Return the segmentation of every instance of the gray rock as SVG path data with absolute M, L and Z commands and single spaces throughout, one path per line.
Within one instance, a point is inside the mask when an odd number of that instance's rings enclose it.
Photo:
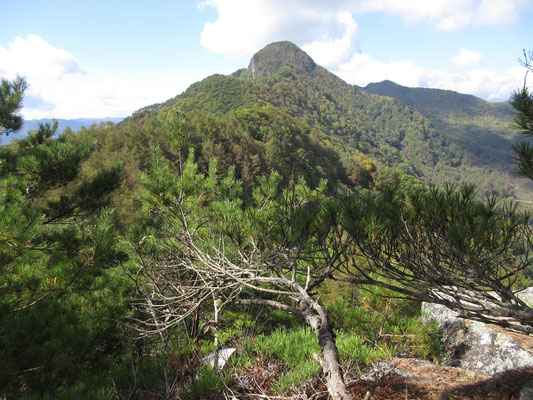
M 443 362 L 444 365 L 463 368 L 480 374 L 491 375 L 508 370 L 533 365 L 533 339 L 527 336 L 509 332 L 500 327 L 475 321 L 467 321 L 459 318 L 457 313 L 441 305 L 423 303 L 422 308 L 426 319 L 434 319 L 440 322 L 440 330 L 443 335 L 443 342 L 446 352 Z M 520 297 L 527 303 L 533 300 L 533 287 L 520 293 Z
M 222 371 L 225 367 L 228 360 L 236 350 L 236 348 L 226 348 L 220 349 L 216 354 L 214 351 L 205 356 L 202 361 L 203 364 L 210 365 L 213 369 L 215 365 L 215 358 L 217 361 L 217 370 Z
M 438 304 L 423 302 L 421 308 L 424 321 L 437 320 L 439 323 L 439 329 L 441 333 L 443 333 L 452 330 L 461 326 L 464 324 L 464 320 L 462 318 L 458 317 L 458 313 L 442 305 Z
M 529 306 L 532 307 L 533 305 L 533 287 L 529 287 L 517 293 L 517 296 Z
M 453 332 L 445 338 L 451 350 L 447 358 L 448 365 L 461 367 L 461 368 L 488 375 L 493 375 L 500 372 L 517 368 L 529 366 L 533 366 L 533 353 L 526 348 L 524 348 L 522 343 L 516 339 L 517 335 L 512 335 L 502 329 L 498 329 L 494 326 L 481 323 L 482 322 L 469 322 L 464 324 L 462 328 Z
M 520 395 L 519 399 L 522 400 L 533 400 L 533 380 L 528 382 L 521 388 Z

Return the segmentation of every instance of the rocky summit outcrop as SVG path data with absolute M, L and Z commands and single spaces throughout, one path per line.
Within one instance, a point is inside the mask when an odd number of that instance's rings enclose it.
M 306 74 L 312 75 L 317 66 L 310 56 L 291 42 L 284 41 L 270 44 L 255 54 L 252 58 L 248 67 L 248 71 L 252 74 L 253 79 L 272 75 L 279 71 L 284 67 L 289 67 L 296 72 Z
M 443 335 L 443 342 L 445 350 L 444 365 L 458 367 L 481 374 L 490 375 L 513 369 L 533 366 L 533 338 L 523 335 L 508 331 L 498 326 L 459 318 L 457 313 L 442 305 L 423 303 L 422 310 L 426 318 L 438 320 L 440 324 L 440 330 Z M 531 304 L 533 299 L 533 287 L 522 292 L 520 296 L 526 303 Z

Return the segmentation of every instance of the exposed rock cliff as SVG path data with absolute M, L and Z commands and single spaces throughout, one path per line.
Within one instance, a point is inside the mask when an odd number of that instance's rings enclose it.
M 493 325 L 473 321 L 469 321 L 459 318 L 457 313 L 441 305 L 424 303 L 422 307 L 428 318 L 435 319 L 440 322 L 440 329 L 443 334 L 443 341 L 446 351 L 444 365 L 458 367 L 486 375 L 493 375 L 500 372 L 523 367 L 533 367 L 533 338 L 528 336 L 514 333 Z M 533 288 L 528 288 L 519 295 L 529 305 L 533 299 Z

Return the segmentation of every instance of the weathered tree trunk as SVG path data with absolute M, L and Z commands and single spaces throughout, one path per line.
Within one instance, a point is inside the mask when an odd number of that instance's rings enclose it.
M 310 307 L 306 305 L 302 310 L 302 314 L 306 322 L 311 326 L 318 338 L 319 344 L 322 350 L 322 356 L 319 360 L 326 378 L 326 382 L 330 396 L 334 400 L 352 400 L 351 396 L 348 392 L 340 366 L 339 357 L 334 335 L 328 321 L 327 315 L 323 307 L 314 301 Z
M 219 372 L 219 343 L 218 328 L 219 318 L 220 304 L 220 300 L 213 292 L 213 297 L 214 319 L 214 331 L 215 335 L 214 342 L 214 361 L 213 363 L 214 371 Z
M 300 286 L 299 288 L 300 300 L 295 307 L 287 305 L 277 301 L 262 299 L 242 299 L 238 300 L 238 304 L 245 305 L 260 305 L 273 307 L 302 317 L 307 324 L 311 327 L 317 336 L 322 352 L 322 357 L 317 356 L 319 362 L 326 377 L 326 384 L 332 400 L 353 400 L 348 392 L 340 366 L 338 352 L 333 332 L 329 323 L 325 309 L 308 295 Z M 298 286 L 293 283 L 293 287 Z

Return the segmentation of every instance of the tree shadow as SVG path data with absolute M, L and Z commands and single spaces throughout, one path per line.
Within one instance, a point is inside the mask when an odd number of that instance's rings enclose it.
M 523 367 L 498 373 L 491 378 L 475 383 L 457 386 L 441 393 L 440 399 L 445 400 L 464 400 L 499 399 L 519 399 L 519 394 L 521 389 L 528 381 L 533 380 L 533 367 Z

